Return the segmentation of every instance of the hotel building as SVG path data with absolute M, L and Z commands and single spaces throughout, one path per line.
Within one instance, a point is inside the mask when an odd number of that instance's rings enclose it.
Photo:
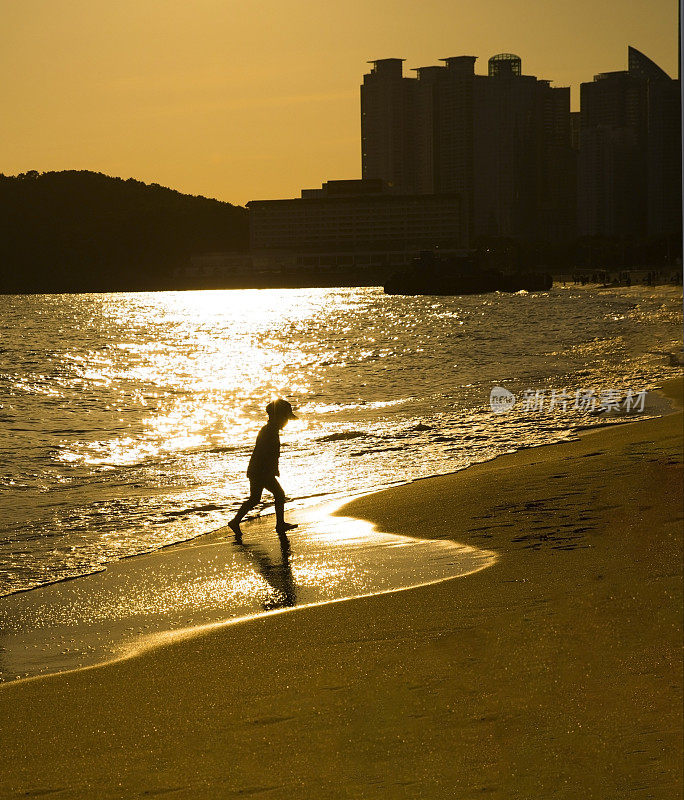
M 320 189 L 302 190 L 300 198 L 252 201 L 247 204 L 250 214 L 250 242 L 253 262 L 256 269 L 269 267 L 344 270 L 373 268 L 382 271 L 403 266 L 422 249 L 438 249 L 448 253 L 467 247 L 467 224 L 462 198 L 457 192 L 434 195 L 407 194 L 389 186 L 380 179 L 327 181 Z

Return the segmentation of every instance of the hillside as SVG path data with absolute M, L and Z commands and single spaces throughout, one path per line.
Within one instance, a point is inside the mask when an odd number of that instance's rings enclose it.
M 248 249 L 248 222 L 246 209 L 220 201 L 188 195 L 154 184 L 149 185 L 133 179 L 126 180 L 88 171 L 29 172 L 16 176 L 0 175 L 0 292 L 108 291 L 113 290 L 174 288 L 173 269 L 186 264 L 191 253 Z

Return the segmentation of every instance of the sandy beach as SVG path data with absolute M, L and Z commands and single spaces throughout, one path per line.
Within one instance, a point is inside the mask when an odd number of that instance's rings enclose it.
M 523 450 L 448 476 L 419 481 L 354 500 L 339 512 L 373 522 L 378 530 L 422 538 L 448 539 L 497 552 L 496 563 L 472 574 L 434 585 L 282 613 L 181 638 L 117 663 L 0 686 L 0 797 L 53 796 L 63 798 L 168 796 L 182 798 L 256 797 L 273 798 L 568 798 L 676 798 L 682 792 L 682 412 L 592 432 L 573 442 Z M 665 388 L 681 409 L 682 384 Z

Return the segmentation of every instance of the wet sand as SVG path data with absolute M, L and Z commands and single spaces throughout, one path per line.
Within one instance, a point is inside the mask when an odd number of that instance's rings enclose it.
M 497 563 L 474 574 L 430 586 L 278 614 L 184 638 L 126 660 L 92 669 L 0 686 L 0 796 L 129 797 L 133 796 L 315 798 L 577 798 L 678 797 L 682 788 L 682 412 L 590 433 L 579 441 L 519 452 L 450 476 L 415 482 L 353 501 L 341 513 L 370 520 L 381 530 L 404 535 L 450 539 L 497 552 Z
M 125 658 L 170 637 L 196 632 L 197 628 L 240 623 L 267 614 L 419 586 L 463 576 L 496 562 L 497 554 L 480 547 L 469 547 L 452 541 L 409 537 L 380 532 L 370 522 L 333 513 L 350 498 L 299 509 L 296 515 L 299 525 L 295 535 L 282 539 L 274 535 L 274 514 L 267 514 L 246 523 L 243 541 L 236 542 L 233 531 L 226 527 L 185 543 L 110 564 L 106 570 L 0 598 L 0 683 L 52 673 L 59 673 Z

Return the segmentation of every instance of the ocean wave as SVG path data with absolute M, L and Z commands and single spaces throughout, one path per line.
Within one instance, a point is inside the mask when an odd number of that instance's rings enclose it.
M 168 517 L 178 517 L 198 513 L 207 513 L 213 511 L 220 511 L 226 508 L 226 506 L 210 503 L 201 506 L 197 506 L 184 509 L 163 512 L 163 516 Z
M 314 441 L 321 442 L 331 442 L 342 441 L 362 437 L 368 436 L 369 434 L 359 431 L 345 431 L 331 434 L 319 438 Z
M 395 451 L 405 451 L 406 447 L 403 445 L 400 446 L 379 448 L 372 448 L 364 450 L 359 451 L 355 451 L 350 453 L 350 457 L 357 457 L 365 455 L 388 452 Z

